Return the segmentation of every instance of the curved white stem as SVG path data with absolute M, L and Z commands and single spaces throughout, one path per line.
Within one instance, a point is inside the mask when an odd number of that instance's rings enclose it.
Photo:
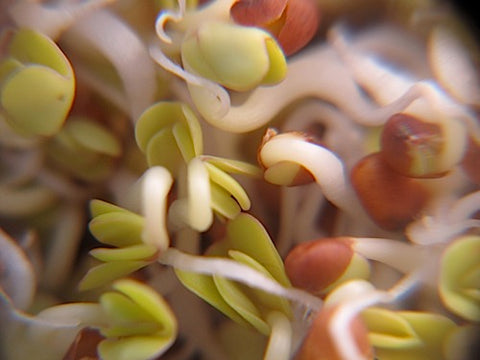
M 391 115 L 404 109 L 411 103 L 426 93 L 425 84 L 419 83 L 414 85 L 404 94 L 396 100 L 383 107 L 377 106 L 364 96 L 336 53 L 325 45 L 290 61 L 287 75 L 283 81 L 277 85 L 268 87 L 259 87 L 250 93 L 247 98 L 242 94 L 241 103 L 237 103 L 232 96 L 232 105 L 226 115 L 220 117 L 216 108 L 212 103 L 196 101 L 193 95 L 195 104 L 200 112 L 208 122 L 224 130 L 235 132 L 245 132 L 256 129 L 266 124 L 283 108 L 294 101 L 305 97 L 312 96 L 333 104 L 339 108 L 358 123 L 373 126 L 380 125 L 387 121 Z
M 209 106 L 216 109 L 214 111 L 217 116 L 221 116 L 227 112 L 230 106 L 230 98 L 226 90 L 221 86 L 214 82 L 193 73 L 189 71 L 188 63 L 184 63 L 185 69 L 168 58 L 163 52 L 158 45 L 152 45 L 150 48 L 150 54 L 154 61 L 158 63 L 161 67 L 175 75 L 185 80 L 190 87 L 199 87 L 204 96 L 207 97 L 210 102 Z
M 142 195 L 143 205 L 143 213 L 145 217 L 145 227 L 143 233 L 143 241 L 156 247 L 161 251 L 165 250 L 169 247 L 170 241 L 166 227 L 166 217 L 167 197 L 173 182 L 171 174 L 164 167 L 152 167 L 146 171 L 143 181 Z
M 264 360 L 286 360 L 290 359 L 292 340 L 292 327 L 290 321 L 282 312 L 274 311 L 267 316 L 267 321 L 270 326 L 271 330 L 269 339 L 264 358 Z
M 102 10 L 96 12 L 85 18 L 77 22 L 70 30 L 73 35 L 85 40 L 108 59 L 113 65 L 117 71 L 124 85 L 130 115 L 134 122 L 140 115 L 154 100 L 155 91 L 157 86 L 155 68 L 146 48 L 140 39 L 131 28 L 127 26 L 125 22 L 113 14 Z
M 282 132 L 305 130 L 309 131 L 309 126 L 317 124 L 325 127 L 325 132 L 322 136 L 321 140 L 328 146 L 328 148 L 333 150 L 341 156 L 347 166 L 352 165 L 365 155 L 365 148 L 364 131 L 355 123 L 333 106 L 317 100 L 309 102 L 294 110 L 289 116 L 282 128 Z
M 323 147 L 310 143 L 295 135 L 283 134 L 275 137 L 266 142 L 260 151 L 260 157 L 263 163 L 266 168 L 281 162 L 291 162 L 298 163 L 311 173 L 321 188 L 326 198 L 343 210 L 351 214 L 358 215 L 364 213 L 350 185 L 341 159 L 331 152 Z

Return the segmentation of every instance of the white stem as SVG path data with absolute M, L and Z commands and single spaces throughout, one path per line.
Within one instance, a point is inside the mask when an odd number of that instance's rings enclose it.
M 183 79 L 191 86 L 196 86 L 206 90 L 211 97 L 211 102 L 210 107 L 215 108 L 214 112 L 216 116 L 223 116 L 228 110 L 230 106 L 230 98 L 226 90 L 221 86 L 214 82 L 188 71 L 188 64 L 184 62 L 185 69 L 168 58 L 163 52 L 159 46 L 154 44 L 150 48 L 150 55 L 156 63 L 157 62 L 162 68 Z
M 365 360 L 365 358 L 358 350 L 354 337 L 350 328 L 351 322 L 355 316 L 359 314 L 364 309 L 378 303 L 391 303 L 406 293 L 418 284 L 419 273 L 415 272 L 408 275 L 403 278 L 393 287 L 387 291 L 372 290 L 354 297 L 348 300 L 341 302 L 338 308 L 333 315 L 329 329 L 331 337 L 335 342 L 337 350 L 343 360 Z
M 282 312 L 274 311 L 267 316 L 267 321 L 270 326 L 271 331 L 265 355 L 263 360 L 286 360 L 290 359 L 292 340 L 292 327 L 290 321 Z
M 199 274 L 212 275 L 218 275 L 231 280 L 237 281 L 246 285 L 301 303 L 306 307 L 315 310 L 320 308 L 322 304 L 322 300 L 302 290 L 294 288 L 287 288 L 281 285 L 277 282 L 250 267 L 228 259 L 189 255 L 170 247 L 158 260 L 161 264 L 168 265 L 180 270 L 194 272 Z
M 353 242 L 353 247 L 354 251 L 369 259 L 381 262 L 390 266 L 403 273 L 409 273 L 423 266 L 426 261 L 428 261 L 424 248 L 399 241 L 379 238 L 350 238 Z
M 202 160 L 198 158 L 194 158 L 188 165 L 188 175 L 187 182 L 188 196 L 187 200 L 188 206 L 188 213 L 189 225 L 194 229 L 198 231 L 205 231 L 210 227 L 213 221 L 212 203 L 209 173 L 205 165 Z
M 355 341 L 354 337 L 350 328 L 352 319 L 365 308 L 385 300 L 390 297 L 383 292 L 377 291 L 373 291 L 372 293 L 362 296 L 358 299 L 353 300 L 341 305 L 336 311 L 329 329 L 331 337 L 335 343 L 337 350 L 340 354 L 341 359 L 346 360 L 365 360 L 365 358 L 359 351 Z
M 166 217 L 167 197 L 173 182 L 172 176 L 165 168 L 157 166 L 147 170 L 144 176 L 142 194 L 143 213 L 145 217 L 145 226 L 143 234 L 143 242 L 156 246 L 161 252 L 168 248 L 170 241 L 166 227 Z

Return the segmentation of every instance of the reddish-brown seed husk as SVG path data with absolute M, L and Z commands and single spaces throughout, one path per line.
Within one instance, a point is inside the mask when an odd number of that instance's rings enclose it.
M 329 329 L 330 322 L 338 307 L 336 306 L 331 306 L 322 309 L 316 316 L 309 330 L 309 332 L 303 342 L 294 360 L 343 360 L 340 355 L 332 338 Z M 360 316 L 355 316 L 350 323 L 350 331 L 352 332 L 354 340 L 360 353 L 364 355 L 366 359 L 373 359 L 373 350 L 368 340 L 368 331 Z
M 97 329 L 89 328 L 84 328 L 79 332 L 74 341 L 63 358 L 63 360 L 91 360 L 98 359 L 97 350 L 98 345 L 104 338 Z
M 306 45 L 312 38 L 318 29 L 320 16 L 316 2 L 313 0 L 240 0 L 232 6 L 230 13 L 234 21 L 238 24 L 248 26 L 256 26 L 261 27 L 270 32 L 275 36 L 286 55 L 290 55 L 298 51 Z
M 407 114 L 399 113 L 390 117 L 383 129 L 381 137 L 381 154 L 386 163 L 394 170 L 405 176 L 416 177 L 438 177 L 444 175 L 444 171 L 439 173 L 437 169 L 442 153 L 444 146 L 444 140 L 441 127 L 433 123 L 428 123 Z
M 249 26 L 256 26 L 268 24 L 280 18 L 286 7 L 288 0 L 239 0 L 231 7 L 230 12 L 233 20 L 238 24 Z
M 317 31 L 320 19 L 316 3 L 312 0 L 289 0 L 286 10 L 285 18 L 285 22 L 278 34 L 278 41 L 286 55 L 294 54 L 308 44 Z
M 294 286 L 304 289 L 315 294 L 320 294 L 330 285 L 340 278 L 349 265 L 354 253 L 350 246 L 348 238 L 326 238 L 299 244 L 290 251 L 285 260 L 285 267 L 287 275 Z
M 381 227 L 388 230 L 397 230 L 402 228 L 417 216 L 426 204 L 429 198 L 429 194 L 426 188 L 415 179 L 403 176 L 390 168 L 384 161 L 382 156 L 378 153 L 374 153 L 367 156 L 360 160 L 352 170 L 351 179 L 352 184 L 362 204 L 367 212 L 376 223 Z
M 476 142 L 471 138 L 469 138 L 467 148 L 463 159 L 461 164 L 464 171 L 471 180 L 473 182 L 480 185 L 480 143 Z

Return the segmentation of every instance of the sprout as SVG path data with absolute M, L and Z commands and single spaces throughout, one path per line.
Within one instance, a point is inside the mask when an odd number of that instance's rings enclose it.
M 143 207 L 144 217 L 114 205 L 98 200 L 91 201 L 91 210 L 93 218 L 89 226 L 91 233 L 101 242 L 118 248 L 98 248 L 91 251 L 91 255 L 104 263 L 90 269 L 79 285 L 80 289 L 85 290 L 100 286 L 131 273 L 151 263 L 163 252 L 169 247 L 169 238 L 166 229 L 165 218 L 166 198 L 172 182 L 171 176 L 165 168 L 155 167 L 149 169 L 145 175 L 142 183 L 143 191 Z
M 295 163 L 300 165 L 309 171 L 321 188 L 326 197 L 342 209 L 350 213 L 361 212 L 356 206 L 357 200 L 350 186 L 341 161 L 337 156 L 325 148 L 309 142 L 302 136 L 298 134 L 283 134 L 271 136 L 267 132 L 267 136 L 259 151 L 258 157 L 266 170 L 264 175 L 267 181 L 282 185 L 289 184 L 297 176 L 298 166 L 289 167 L 293 174 L 284 174 L 285 162 Z M 274 166 L 278 166 L 279 163 L 282 168 L 281 177 L 288 175 L 287 180 L 283 179 L 278 179 Z

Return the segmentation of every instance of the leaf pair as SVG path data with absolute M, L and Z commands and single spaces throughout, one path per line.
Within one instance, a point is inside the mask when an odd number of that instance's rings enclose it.
M 8 38 L 7 47 L 7 57 L 0 62 L 0 99 L 2 114 L 9 126 L 17 133 L 27 136 L 51 136 L 58 132 L 62 126 L 71 107 L 74 95 L 75 82 L 73 71 L 69 62 L 57 45 L 49 38 L 32 30 L 22 29 L 10 34 L 5 32 L 4 36 Z
M 238 323 L 252 326 L 265 335 L 270 334 L 270 328 L 267 317 L 271 312 L 278 311 L 290 316 L 290 307 L 288 302 L 284 299 L 259 290 L 254 290 L 217 275 L 209 276 L 176 270 L 177 276 L 186 287 Z M 282 261 L 267 233 L 259 221 L 247 214 L 241 213 L 227 224 L 227 234 L 225 239 L 213 245 L 208 252 L 208 256 L 219 257 L 227 257 L 245 265 L 249 266 L 286 287 L 291 286 L 284 270 Z
M 119 207 L 100 200 L 93 200 L 90 205 L 93 218 L 89 224 L 89 228 L 92 234 L 103 244 L 112 246 L 114 248 L 98 248 L 91 251 L 92 256 L 103 262 L 103 263 L 89 270 L 79 285 L 80 289 L 85 290 L 101 286 L 131 273 L 147 265 L 153 261 L 158 250 L 154 245 L 143 243 L 142 236 L 145 225 L 145 221 L 144 217 Z
M 181 221 L 187 224 L 198 231 L 204 231 L 208 229 L 213 221 L 213 214 L 214 212 L 222 218 L 231 219 L 235 218 L 242 210 L 249 210 L 251 205 L 250 200 L 246 192 L 243 188 L 229 173 L 234 173 L 254 176 L 258 176 L 260 172 L 258 168 L 247 163 L 215 157 L 205 156 L 194 158 L 188 165 L 187 172 L 187 197 L 179 199 L 172 204 L 172 211 L 180 217 Z
M 101 296 L 100 303 L 106 314 L 108 325 L 101 328 L 101 334 L 107 338 L 99 344 L 98 351 L 103 360 L 141 360 L 157 358 L 171 346 L 177 336 L 177 323 L 174 315 L 165 301 L 161 296 L 148 286 L 132 280 L 119 280 L 113 286 L 117 292 L 107 292 Z
M 136 124 L 135 133 L 136 140 L 139 147 L 146 155 L 149 166 L 162 166 L 167 168 L 176 178 L 181 167 L 197 156 L 202 154 L 203 150 L 203 142 L 201 129 L 197 119 L 191 110 L 188 106 L 179 102 L 159 102 L 149 108 L 141 115 Z
M 370 343 L 375 347 L 376 355 L 380 358 L 395 360 L 406 359 L 424 360 L 433 359 L 440 359 L 444 358 L 442 343 L 443 345 L 452 331 L 456 329 L 455 323 L 446 317 L 436 314 L 423 312 L 409 311 L 395 311 L 379 308 L 370 308 L 362 311 L 362 317 L 368 327 Z
M 467 235 L 456 240 L 447 247 L 443 255 L 439 281 L 439 291 L 444 304 L 449 310 L 465 319 L 472 321 L 480 321 L 480 236 L 471 235 Z

